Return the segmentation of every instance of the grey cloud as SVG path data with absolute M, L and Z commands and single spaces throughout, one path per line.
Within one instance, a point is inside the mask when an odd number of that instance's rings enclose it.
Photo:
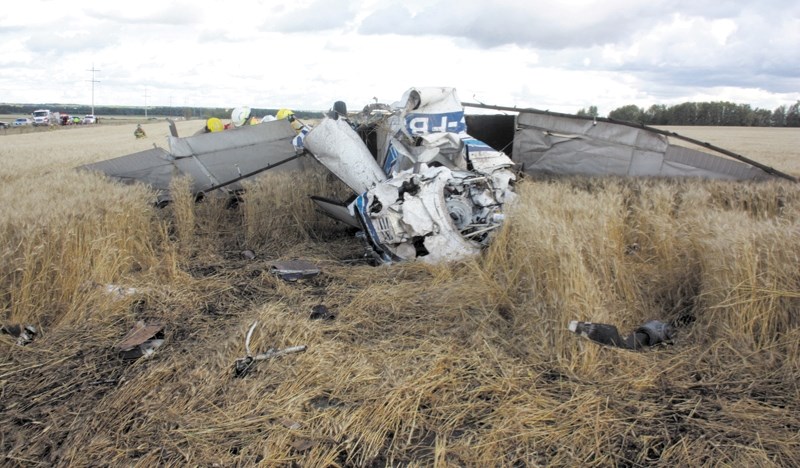
M 285 9 L 279 14 L 273 16 L 262 26 L 262 30 L 288 33 L 295 32 L 304 32 L 321 31 L 345 27 L 355 16 L 355 10 L 350 1 L 334 2 L 323 0 L 317 0 L 305 8 L 293 10 Z
M 466 38 L 483 47 L 493 47 L 512 43 L 546 49 L 555 49 L 567 47 L 583 47 L 618 42 L 640 29 L 649 28 L 661 17 L 654 8 L 646 4 L 617 10 L 584 11 L 573 8 L 558 10 L 558 6 L 546 9 L 535 8 L 534 4 L 522 6 L 513 2 L 495 2 L 489 7 L 483 2 L 461 2 L 449 0 L 433 5 L 415 14 L 399 4 L 393 4 L 370 15 L 362 22 L 359 31 L 365 34 L 438 35 Z
M 539 24 L 544 20 L 532 18 L 524 8 L 501 5 L 481 17 L 467 8 L 453 14 L 445 20 L 437 23 L 432 19 L 440 15 L 429 8 L 415 15 L 400 5 L 390 6 L 367 18 L 361 26 L 364 33 L 431 34 L 468 38 L 485 47 L 509 43 L 536 48 L 539 61 L 531 66 L 629 73 L 645 81 L 677 86 L 732 87 L 760 88 L 775 93 L 797 92 L 800 86 L 800 5 L 774 0 L 751 8 L 731 2 L 714 3 L 675 1 L 650 4 L 639 9 L 623 9 L 611 0 L 604 5 L 608 10 L 604 15 L 591 16 L 587 24 L 562 24 L 559 19 L 564 12 L 549 12 L 550 24 Z M 737 25 L 724 43 L 720 43 L 711 30 L 711 20 L 728 19 Z M 680 28 L 671 28 L 675 9 L 681 9 L 680 20 L 691 24 Z M 619 18 L 636 16 L 624 22 Z M 521 27 L 522 22 L 529 25 L 527 30 Z M 519 14 L 510 15 L 514 7 Z M 609 56 L 608 50 L 619 52 Z
M 738 1 L 700 2 L 693 0 L 655 0 L 644 2 L 629 0 L 610 0 L 583 7 L 561 4 L 541 5 L 536 2 L 524 3 L 507 0 L 496 0 L 490 4 L 484 1 L 456 0 L 446 0 L 427 6 L 413 14 L 403 3 L 392 3 L 367 16 L 360 25 L 359 33 L 370 34 L 435 35 L 469 39 L 479 46 L 487 48 L 510 44 L 549 50 L 568 48 L 586 48 L 599 45 L 627 43 L 657 26 L 671 21 L 675 15 L 703 17 L 709 19 L 733 18 L 747 12 L 748 17 L 764 17 L 776 22 L 796 15 L 798 8 L 791 0 L 767 0 L 751 7 Z

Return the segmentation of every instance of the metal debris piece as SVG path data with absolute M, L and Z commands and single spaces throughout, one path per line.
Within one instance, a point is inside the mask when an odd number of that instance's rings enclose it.
M 294 421 L 287 418 L 282 418 L 280 421 L 282 425 L 288 429 L 289 429 L 295 430 L 300 428 L 303 426 L 298 422 Z
M 656 320 L 652 320 L 637 328 L 626 338 L 621 337 L 616 326 L 607 324 L 587 322 L 571 321 L 569 325 L 569 330 L 600 344 L 625 349 L 636 350 L 645 347 L 651 347 L 661 343 L 671 343 L 675 333 L 674 328 L 670 325 Z
M 234 376 L 240 378 L 245 377 L 249 372 L 257 361 L 268 360 L 272 358 L 279 357 L 287 354 L 303 352 L 307 349 L 307 345 L 294 346 L 281 349 L 270 348 L 266 352 L 253 356 L 250 349 L 250 341 L 258 321 L 255 321 L 250 327 L 246 335 L 245 343 L 246 357 L 237 359 L 234 364 Z
M 309 318 L 312 320 L 332 320 L 336 318 L 336 314 L 330 311 L 324 304 L 319 304 L 312 307 L 312 311 Z
M 309 449 L 315 445 L 311 440 L 303 438 L 299 438 L 294 440 L 291 445 L 295 450 L 299 452 L 303 452 Z
M 136 288 L 129 288 L 114 284 L 105 284 L 104 289 L 108 294 L 112 295 L 115 300 L 120 300 L 128 296 L 134 295 L 139 292 Z
M 16 344 L 20 346 L 26 345 L 33 341 L 38 330 L 32 325 L 29 324 L 24 326 L 20 325 L 5 325 L 0 328 L 0 332 L 10 335 L 15 338 L 17 338 Z
M 313 277 L 320 273 L 320 268 L 314 264 L 310 262 L 302 260 L 290 260 L 288 261 L 284 261 L 276 262 L 271 265 L 271 272 L 286 281 L 295 281 L 299 279 L 303 279 Z
M 156 323 L 148 325 L 143 321 L 138 321 L 123 339 L 115 347 L 123 359 L 137 359 L 141 357 L 150 357 L 155 351 L 159 347 L 164 343 L 164 334 L 163 330 L 164 326 Z

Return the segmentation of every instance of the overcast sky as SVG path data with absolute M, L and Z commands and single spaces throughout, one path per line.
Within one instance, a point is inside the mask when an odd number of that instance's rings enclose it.
M 360 108 L 375 98 L 382 102 L 395 102 L 409 87 L 448 86 L 457 88 L 461 100 L 571 112 L 596 104 L 603 116 L 619 106 L 726 100 L 771 109 L 800 100 L 800 1 L 796 0 L 602 0 L 539 1 L 535 0 L 381 0 L 201 1 L 185 2 L 153 1 L 121 2 L 101 1 L 25 0 L 4 5 L 0 14 L 0 103 L 92 103 L 92 66 L 95 70 L 94 105 L 250 107 L 328 109 L 334 100 L 345 100 L 351 110 Z

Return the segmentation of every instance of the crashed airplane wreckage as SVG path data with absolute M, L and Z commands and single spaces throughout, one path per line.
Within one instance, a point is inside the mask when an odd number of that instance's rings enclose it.
M 168 151 L 157 148 L 80 167 L 101 172 L 126 183 L 143 182 L 160 191 L 161 200 L 167 200 L 171 178 L 188 174 L 196 197 L 217 190 L 235 192 L 242 189 L 240 181 L 267 170 L 304 170 L 313 163 L 305 156 L 309 154 L 344 182 L 355 193 L 347 203 L 316 196 L 311 198 L 324 213 L 363 232 L 376 258 L 383 262 L 417 259 L 434 262 L 460 259 L 478 252 L 504 220 L 504 206 L 514 200 L 513 183 L 520 172 L 530 175 L 598 175 L 696 177 L 737 180 L 760 180 L 778 177 L 794 180 L 791 176 L 731 152 L 669 132 L 625 122 L 580 117 L 534 110 L 460 103 L 454 88 L 411 88 L 393 105 L 373 104 L 350 118 L 341 102 L 313 129 L 291 117 L 181 138 L 173 128 Z M 728 157 L 669 144 L 668 135 L 697 144 Z M 465 115 L 464 106 L 518 113 L 514 115 Z

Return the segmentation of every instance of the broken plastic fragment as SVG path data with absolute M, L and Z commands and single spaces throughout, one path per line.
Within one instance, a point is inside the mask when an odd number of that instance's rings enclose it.
M 621 337 L 616 326 L 607 324 L 587 322 L 571 321 L 569 325 L 569 330 L 584 337 L 603 345 L 612 346 L 624 349 L 639 349 L 646 346 L 653 346 L 662 343 L 671 343 L 674 333 L 674 328 L 670 325 L 660 321 L 655 320 L 647 322 L 625 338 Z
M 271 265 L 271 272 L 277 275 L 282 279 L 289 281 L 295 281 L 299 279 L 314 277 L 320 273 L 319 267 L 310 262 L 302 260 L 291 260 L 287 261 L 276 262 Z
M 310 315 L 310 320 L 332 320 L 336 318 L 336 314 L 330 311 L 324 304 L 319 304 L 312 307 L 312 311 Z
M 34 338 L 37 333 L 37 329 L 32 325 L 6 325 L 0 328 L 0 332 L 10 335 L 15 338 L 17 338 L 16 344 L 20 346 L 26 345 L 33 341 Z
M 156 324 L 146 325 L 144 321 L 139 321 L 134 326 L 122 340 L 115 347 L 123 359 L 137 359 L 141 357 L 150 357 L 164 342 L 163 324 Z

